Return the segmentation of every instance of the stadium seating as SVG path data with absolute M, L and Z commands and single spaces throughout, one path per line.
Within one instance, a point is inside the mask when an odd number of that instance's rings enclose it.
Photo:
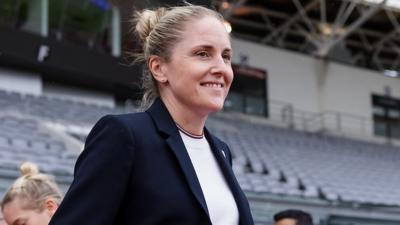
M 73 169 L 75 161 L 78 155 L 78 151 L 68 151 L 64 140 L 51 133 L 47 129 L 42 129 L 39 122 L 32 119 L 25 119 L 10 115 L 2 115 L 0 118 L 0 196 L 17 176 L 19 176 L 19 166 L 25 161 L 31 161 L 37 164 L 41 171 L 54 175 L 57 181 L 64 191 L 69 186 L 72 181 Z
M 123 113 L 125 109 L 119 108 L 113 108 L 105 106 L 101 106 L 94 104 L 88 104 L 80 102 L 60 99 L 44 95 L 40 96 L 28 95 L 24 95 L 13 92 L 8 92 L 0 90 L 0 99 L 1 111 L 9 111 L 16 112 L 36 117 L 46 121 L 50 121 L 60 123 L 81 125 L 79 126 L 87 125 L 92 126 L 102 115 L 109 114 L 114 114 Z
M 65 126 L 90 127 L 103 115 L 112 114 L 123 113 L 125 109 L 102 106 L 94 104 L 88 104 L 69 100 L 65 100 L 47 96 L 37 96 L 0 90 L 0 197 L 15 178 L 19 176 L 18 168 L 21 163 L 28 160 L 37 163 L 41 171 L 54 175 L 61 187 L 65 192 L 72 181 L 74 165 L 80 149 L 74 149 L 70 152 L 67 148 L 68 143 L 65 139 L 58 137 L 53 133 L 59 131 L 51 131 L 41 128 L 45 124 L 60 124 Z M 74 135 L 80 137 L 81 133 Z
M 233 155 L 233 169 L 241 186 L 245 191 L 270 195 L 281 195 L 307 199 L 316 199 L 333 202 L 396 206 L 400 206 L 400 176 L 398 172 L 400 161 L 400 149 L 391 146 L 371 143 L 323 135 L 300 132 L 258 123 L 252 122 L 234 114 L 223 112 L 211 117 L 207 123 L 207 127 L 217 136 L 228 143 Z M 42 171 L 54 174 L 58 182 L 66 189 L 72 180 L 73 166 L 77 157 L 78 153 L 68 150 L 66 140 L 58 137 L 47 130 L 41 128 L 44 123 L 49 121 L 66 124 L 73 124 L 77 126 L 92 126 L 103 115 L 108 114 L 123 113 L 125 109 L 103 107 L 42 96 L 22 95 L 0 91 L 0 197 L 4 191 L 6 180 L 10 181 L 19 175 L 17 167 L 25 160 L 30 160 L 38 164 Z M 19 112 L 18 116 L 9 112 Z
M 284 195 L 292 195 L 310 198 L 322 198 L 330 201 L 353 202 L 362 204 L 391 205 L 400 205 L 400 176 L 397 172 L 400 164 L 400 149 L 390 146 L 358 141 L 342 138 L 312 134 L 264 125 L 259 125 L 246 121 L 241 121 L 236 117 L 221 116 L 215 118 L 208 124 L 212 131 L 228 143 L 234 155 L 234 170 L 244 190 Z M 217 124 L 225 124 L 221 127 Z

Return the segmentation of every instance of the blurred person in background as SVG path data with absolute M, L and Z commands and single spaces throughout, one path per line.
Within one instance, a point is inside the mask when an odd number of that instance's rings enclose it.
M 288 210 L 282 211 L 275 214 L 274 217 L 275 225 L 313 225 L 312 217 L 309 213 L 299 210 L 294 209 L 290 209 Z
M 75 168 L 74 180 L 61 205 L 52 219 L 50 225 L 120 225 L 124 224 L 153 225 L 254 225 L 248 202 L 232 172 L 232 157 L 228 146 L 209 132 L 204 126 L 209 114 L 221 110 L 233 79 L 231 64 L 232 51 L 229 35 L 224 26 L 222 16 L 216 12 L 201 6 L 186 5 L 138 12 L 135 18 L 135 29 L 142 45 L 141 52 L 136 56 L 146 64 L 143 83 L 144 95 L 142 103 L 148 109 L 144 112 L 121 115 L 109 115 L 100 119 L 87 137 L 84 150 L 78 159 Z
M 40 173 L 36 165 L 29 162 L 27 162 L 22 164 L 20 168 L 22 176 L 17 179 L 11 186 L 5 194 L 1 204 L 1 209 L 5 222 L 10 225 L 48 225 L 51 218 L 57 209 L 62 199 L 62 195 L 57 185 L 51 176 Z

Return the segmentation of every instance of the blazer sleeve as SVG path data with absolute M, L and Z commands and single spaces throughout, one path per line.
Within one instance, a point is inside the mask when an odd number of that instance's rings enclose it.
M 74 179 L 67 193 L 60 206 L 53 217 L 49 225 L 70 225 L 74 224 L 97 225 L 109 225 L 114 224 L 115 219 L 126 191 L 133 164 L 134 150 L 134 141 L 133 134 L 121 120 L 118 116 L 105 116 L 97 122 L 88 136 L 86 141 L 84 150 L 79 157 L 75 166 Z

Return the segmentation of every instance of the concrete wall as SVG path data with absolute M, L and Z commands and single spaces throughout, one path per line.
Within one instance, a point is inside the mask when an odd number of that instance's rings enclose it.
M 40 95 L 42 92 L 42 82 L 40 76 L 31 72 L 27 72 L 12 70 L 10 69 L 0 68 L 0 89 L 3 90 L 22 93 L 25 94 Z
M 240 55 L 243 54 L 248 57 L 248 64 L 251 66 L 264 69 L 268 72 L 268 90 L 269 100 L 285 102 L 291 104 L 296 109 L 316 113 L 323 113 L 329 111 L 341 112 L 347 120 L 343 125 L 354 126 L 358 130 L 362 126 L 367 126 L 367 132 L 372 134 L 372 108 L 371 95 L 374 93 L 384 95 L 385 86 L 391 89 L 391 97 L 400 98 L 400 79 L 383 76 L 384 75 L 378 72 L 335 62 L 327 61 L 302 54 L 285 50 L 261 45 L 237 39 L 232 39 L 232 46 L 234 53 L 233 61 L 237 63 L 240 61 Z M 337 119 L 335 114 L 327 115 L 327 120 L 332 121 Z M 362 125 L 359 121 L 355 120 L 368 120 L 367 124 Z M 330 126 L 337 126 L 335 123 Z
M 249 64 L 251 66 L 267 70 L 268 76 L 268 94 L 270 99 L 292 103 L 296 108 L 300 108 L 304 110 L 315 112 L 319 112 L 318 103 L 318 89 L 315 68 L 313 65 L 315 62 L 314 58 L 304 57 L 305 56 L 283 51 L 280 49 L 270 48 L 244 41 L 233 39 L 232 42 L 232 46 L 234 54 L 233 59 L 234 62 L 239 62 L 239 55 L 242 54 L 248 56 Z
M 0 67 L 0 90 L 5 90 L 11 92 L 17 92 L 23 94 L 28 94 L 37 96 L 42 95 L 46 95 L 50 97 L 54 97 L 60 99 L 66 99 L 78 102 L 84 102 L 90 104 L 94 104 L 112 107 L 114 107 L 115 103 L 114 96 L 111 94 L 67 86 L 65 86 L 53 83 L 49 83 L 43 82 L 40 75 L 32 72 L 27 72 L 21 71 Z
M 43 88 L 43 94 L 50 97 L 55 97 L 59 99 L 64 99 L 73 101 L 78 102 L 82 102 L 90 104 L 97 104 L 97 105 L 113 107 L 115 106 L 115 102 L 113 94 L 109 94 L 91 90 L 86 90 L 78 88 L 51 83 L 44 83 Z

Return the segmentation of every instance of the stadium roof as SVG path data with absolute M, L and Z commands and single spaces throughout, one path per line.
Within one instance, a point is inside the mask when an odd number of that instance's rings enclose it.
M 283 48 L 313 55 L 318 57 L 327 58 L 381 71 L 394 71 L 397 75 L 400 68 L 400 0 L 214 0 L 213 4 L 231 24 L 233 36 L 253 41 L 259 43 Z

